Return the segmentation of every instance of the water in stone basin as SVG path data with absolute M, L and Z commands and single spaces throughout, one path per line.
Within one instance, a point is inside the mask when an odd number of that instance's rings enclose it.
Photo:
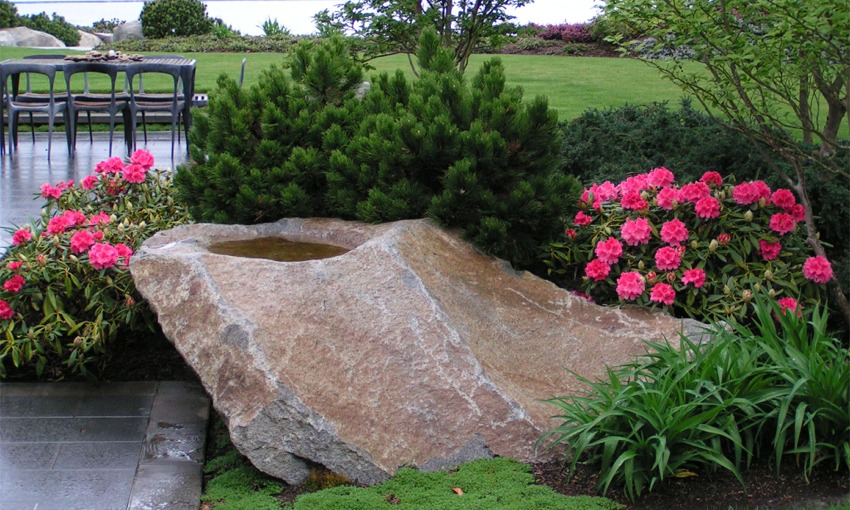
M 251 239 L 232 241 L 226 241 L 215 243 L 208 248 L 210 252 L 217 254 L 249 258 L 260 258 L 278 261 L 291 262 L 322 259 L 333 257 L 347 253 L 349 249 L 337 246 L 326 244 L 290 241 L 281 237 L 263 237 Z

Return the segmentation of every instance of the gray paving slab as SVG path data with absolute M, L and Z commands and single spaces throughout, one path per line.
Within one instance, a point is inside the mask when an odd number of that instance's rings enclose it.
M 195 510 L 199 507 L 206 428 L 209 412 L 209 400 L 201 386 L 190 382 L 148 382 L 142 383 L 89 384 L 85 383 L 0 383 L 0 510 L 24 509 L 145 510 L 158 508 Z

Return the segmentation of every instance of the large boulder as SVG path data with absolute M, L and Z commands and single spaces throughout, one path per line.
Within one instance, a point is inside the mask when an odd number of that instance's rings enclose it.
M 140 20 L 134 20 L 122 24 L 114 28 L 113 33 L 113 42 L 118 42 L 126 40 L 144 39 L 142 28 L 142 24 Z
M 77 31 L 80 35 L 80 40 L 77 46 L 81 47 L 91 49 L 101 45 L 103 41 L 98 35 L 80 30 Z
M 35 47 L 65 47 L 65 44 L 60 40 L 52 35 L 25 27 L 8 28 L 0 29 L 0 46 Z
M 645 351 L 644 339 L 677 341 L 682 322 L 669 316 L 634 307 L 617 308 L 599 307 L 528 273 L 515 271 L 505 262 L 480 254 L 456 235 L 423 220 L 374 225 L 323 219 L 289 220 L 254 226 L 190 225 L 159 233 L 147 241 L 132 260 L 131 270 L 136 286 L 157 314 L 163 330 L 199 376 L 228 425 L 234 444 L 261 470 L 296 484 L 308 476 L 310 460 L 361 483 L 379 482 L 404 465 L 438 470 L 475 458 L 499 455 L 530 461 L 550 455 L 548 450 L 535 451 L 535 441 L 557 422 L 550 417 L 557 411 L 540 399 L 581 392 L 582 386 L 567 370 L 592 378 L 603 375 L 606 365 L 620 365 Z M 341 256 L 302 262 L 281 262 L 213 254 L 208 248 L 216 242 L 268 237 L 332 244 L 352 249 Z

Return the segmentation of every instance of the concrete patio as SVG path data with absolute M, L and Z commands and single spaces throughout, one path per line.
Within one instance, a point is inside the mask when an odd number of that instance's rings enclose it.
M 208 396 L 196 382 L 161 382 L 97 383 L 0 383 L 0 508 L 7 510 L 83 509 L 88 510 L 166 509 L 195 510 L 199 506 L 209 404 Z M 28 131 L 20 131 L 18 150 L 11 154 L 7 150 L 0 160 L 0 227 L 18 227 L 39 216 L 43 200 L 35 197 L 42 183 L 82 179 L 93 172 L 96 164 L 108 157 L 108 133 L 96 133 L 91 144 L 86 133 L 80 133 L 74 158 L 68 157 L 63 131 L 54 134 L 51 161 L 47 160 L 47 133 L 37 133 L 34 144 Z M 175 147 L 175 161 L 171 160 L 170 132 L 149 133 L 148 144 L 138 144 L 153 153 L 158 168 L 173 168 L 187 161 L 185 140 Z M 0 256 L 10 244 L 12 233 L 2 230 L 0 234 Z M 113 145 L 113 156 L 128 156 L 119 135 Z

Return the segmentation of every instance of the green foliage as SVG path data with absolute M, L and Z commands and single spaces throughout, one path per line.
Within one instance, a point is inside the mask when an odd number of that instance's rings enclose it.
M 292 510 L 377 510 L 381 509 L 454 510 L 507 510 L 511 509 L 522 510 L 615 510 L 623 507 L 611 500 L 595 497 L 568 497 L 557 494 L 548 487 L 535 485 L 529 467 L 511 459 L 498 459 L 472 461 L 450 471 L 427 473 L 408 468 L 399 469 L 395 477 L 381 484 L 367 488 L 345 486 L 299 496 Z M 463 494 L 456 493 L 453 489 L 461 489 Z
M 11 2 L 7 0 L 0 0 L 0 28 L 8 28 L 18 26 L 18 15 L 16 6 Z
M 530 2 L 526 0 L 498 0 L 486 2 L 455 2 L 451 0 L 350 0 L 338 6 L 338 10 L 332 13 L 325 10 L 315 16 L 320 32 L 336 31 L 352 34 L 355 39 L 363 42 L 363 50 L 368 58 L 395 53 L 416 53 L 422 33 L 428 28 L 435 29 L 443 47 L 451 52 L 454 65 L 462 71 L 466 68 L 470 55 L 483 46 L 498 47 L 506 42 L 506 36 L 514 32 L 516 27 L 509 22 L 513 17 L 506 13 L 509 7 L 521 7 Z
M 205 4 L 199 0 L 152 0 L 144 4 L 140 16 L 143 32 L 145 38 L 160 38 L 176 36 L 185 36 L 209 34 L 214 30 L 214 21 L 207 16 Z
M 215 18 L 213 20 L 213 24 L 212 35 L 217 39 L 221 40 L 232 39 L 240 37 L 239 32 L 235 30 L 230 26 L 225 23 L 221 19 Z
M 433 32 L 424 34 L 419 56 L 423 71 L 420 79 L 410 83 L 402 73 L 378 75 L 361 101 L 355 98 L 355 87 L 361 83 L 362 72 L 343 41 L 337 38 L 312 48 L 305 42 L 294 51 L 289 79 L 282 70 L 274 67 L 264 72 L 257 86 L 244 90 L 230 80 L 220 80 L 218 89 L 210 98 L 207 111 L 197 114 L 192 135 L 195 165 L 178 173 L 177 184 L 194 217 L 206 221 L 250 223 L 275 220 L 287 216 L 336 216 L 375 222 L 430 216 L 447 226 L 464 229 L 465 236 L 487 251 L 518 263 L 529 263 L 540 244 L 560 230 L 561 213 L 578 194 L 577 182 L 556 172 L 558 134 L 556 118 L 542 97 L 523 104 L 521 90 L 506 87 L 503 66 L 496 60 L 486 63 L 468 86 Z
M 104 17 L 99 20 L 94 22 L 91 26 L 94 32 L 111 33 L 116 27 L 125 23 L 125 21 L 117 18 L 114 18 L 107 20 Z
M 621 485 L 630 499 L 656 488 L 666 480 L 726 470 L 738 477 L 754 458 L 773 457 L 778 468 L 784 460 L 796 463 L 807 478 L 816 465 L 823 464 L 837 470 L 850 469 L 850 353 L 841 346 L 841 341 L 826 335 L 827 315 L 816 310 L 805 315 L 810 322 L 792 313 L 784 313 L 770 300 L 757 300 L 755 307 L 756 324 L 752 330 L 736 323 L 730 331 L 717 326 L 712 340 L 700 345 L 683 336 L 680 347 L 664 344 L 648 344 L 647 354 L 628 366 L 608 370 L 606 380 L 590 381 L 577 376 L 589 388 L 586 396 L 557 397 L 548 402 L 558 408 L 563 423 L 540 439 L 567 446 L 572 470 L 580 462 L 592 463 L 600 468 L 599 489 L 604 492 Z
M 17 371 L 34 372 L 40 377 L 60 378 L 66 373 L 87 374 L 123 332 L 151 327 L 154 323 L 151 312 L 136 292 L 128 267 L 129 258 L 143 241 L 158 231 L 188 222 L 187 212 L 173 197 L 170 174 L 158 171 L 149 173 L 142 183 L 125 181 L 120 173 L 88 177 L 75 187 L 71 181 L 52 187 L 47 184 L 41 188 L 44 197 L 52 196 L 45 205 L 41 218 L 36 224 L 18 229 L 0 267 L 0 282 L 4 283 L 0 296 L 0 378 Z M 118 162 L 113 168 L 124 167 L 119 158 L 112 158 Z
M 574 120 L 561 124 L 564 133 L 562 154 L 564 171 L 576 176 L 583 182 L 621 181 L 630 175 L 661 166 L 675 169 L 682 182 L 696 181 L 705 171 L 713 170 L 725 175 L 734 175 L 739 182 L 752 179 L 764 179 L 770 172 L 771 163 L 753 142 L 713 121 L 707 114 L 694 108 L 690 100 L 683 99 L 679 109 L 671 109 L 666 102 L 641 105 L 628 105 L 605 109 L 590 108 Z
M 80 36 L 75 26 L 67 22 L 63 17 L 53 13 L 51 18 L 43 12 L 38 14 L 19 16 L 17 25 L 48 33 L 60 40 L 67 46 L 75 46 L 79 44 Z
M 284 36 L 288 37 L 291 36 L 291 32 L 284 26 L 278 23 L 277 18 L 273 19 L 269 16 L 263 23 L 260 27 L 266 37 L 280 37 Z
M 170 37 L 159 39 L 146 38 L 116 42 L 112 45 L 115 50 L 128 53 L 145 52 L 155 52 L 182 53 L 202 52 L 209 53 L 215 52 L 224 53 L 287 53 L 299 42 L 292 38 L 243 36 L 238 34 L 219 39 L 213 32 L 208 34 L 179 37 Z

